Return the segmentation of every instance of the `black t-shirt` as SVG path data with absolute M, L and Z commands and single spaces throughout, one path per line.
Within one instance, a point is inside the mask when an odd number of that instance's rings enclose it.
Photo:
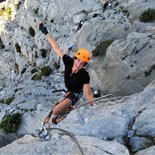
M 85 84 L 89 84 L 90 80 L 90 78 L 88 72 L 84 69 L 86 68 L 82 68 L 79 72 L 75 73 L 74 73 L 71 75 L 73 63 L 74 63 L 74 59 L 69 56 L 65 54 L 62 59 L 63 59 L 63 60 L 65 67 L 65 71 L 64 75 L 65 81 L 65 85 L 68 90 L 72 92 L 78 93 L 79 92 L 83 89 L 83 85 Z

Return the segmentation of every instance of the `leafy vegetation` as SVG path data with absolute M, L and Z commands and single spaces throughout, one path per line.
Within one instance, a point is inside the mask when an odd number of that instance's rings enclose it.
M 0 10 L 0 16 L 3 16 L 5 12 L 5 10 Z
M 1 8 L 1 10 L 5 10 L 5 6 L 4 4 Z
M 15 5 L 14 9 L 17 10 L 19 9 L 21 2 L 17 2 L 19 3 Z
M 16 52 L 21 53 L 21 48 L 18 43 L 15 44 Z
M 35 80 L 41 80 L 42 78 L 42 74 L 40 73 L 35 73 L 37 74 L 33 75 L 34 76 L 30 79 Z
M 11 15 L 12 11 L 11 8 L 8 7 L 6 10 L 6 14 L 7 14 L 9 20 L 11 20 Z
M 5 102 L 4 99 L 0 99 L 0 104 L 3 104 Z
M 41 80 L 42 78 L 42 76 L 48 76 L 52 73 L 52 69 L 48 66 L 45 66 L 41 68 L 41 72 L 40 73 L 38 72 L 33 75 L 31 79 L 34 80 Z M 36 70 L 32 71 L 30 72 L 32 73 L 38 71 Z
M 14 99 L 14 96 L 10 96 L 12 97 L 7 98 L 5 103 L 9 105 Z
M 125 15 L 126 14 L 127 17 L 129 17 L 129 11 L 126 9 L 122 9 L 122 11 Z
M 102 56 L 106 54 L 106 51 L 108 47 L 113 41 L 114 40 L 107 40 L 102 42 L 96 47 L 97 48 L 92 51 L 92 55 L 95 57 L 99 56 L 103 55 Z
M 6 10 L 4 5 L 3 7 L 2 5 L 0 12 L 0 16 L 3 16 Z
M 18 127 L 21 121 L 21 114 L 20 113 L 16 113 L 16 114 L 9 115 L 4 118 L 6 119 L 3 119 L 0 125 L 0 128 L 3 129 L 4 132 L 7 133 L 15 133 L 18 129 Z
M 40 49 L 42 58 L 46 58 L 47 49 L 46 51 L 46 49 Z
M 21 74 L 24 74 L 26 72 L 26 68 L 23 68 L 21 72 Z
M 5 1 L 7 0 L 0 0 L 0 3 Z
M 4 16 L 2 15 L 6 14 L 8 18 L 8 20 L 11 20 L 11 15 L 12 11 L 10 7 L 9 7 L 5 9 L 4 5 L 0 11 L 0 16 Z
M 37 9 L 33 9 L 34 14 L 38 14 L 39 8 L 35 8 Z
M 41 68 L 41 74 L 44 76 L 48 76 L 52 73 L 52 69 L 48 66 L 45 66 Z
M 35 68 L 31 70 L 31 74 L 35 73 L 36 71 L 37 73 L 37 69 Z
M 143 12 L 140 17 L 140 21 L 143 22 L 150 22 L 154 20 L 155 20 L 155 9 L 148 8 L 148 9 Z
M 35 31 L 31 26 L 29 29 L 29 33 L 33 38 L 35 35 Z
M 3 45 L 2 44 L 1 49 L 4 49 L 5 47 L 5 45 Z
M 50 19 L 52 20 L 49 22 L 54 23 L 54 19 Z
M 0 37 L 0 49 L 4 49 L 5 47 L 5 46 L 2 41 Z

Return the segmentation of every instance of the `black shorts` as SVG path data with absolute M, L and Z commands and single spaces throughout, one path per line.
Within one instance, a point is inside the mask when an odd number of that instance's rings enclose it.
M 79 92 L 80 93 L 75 93 L 68 91 L 67 92 L 65 96 L 65 98 L 67 98 L 71 99 L 72 103 L 72 105 L 75 105 L 77 102 L 82 96 L 83 95 L 83 91 Z

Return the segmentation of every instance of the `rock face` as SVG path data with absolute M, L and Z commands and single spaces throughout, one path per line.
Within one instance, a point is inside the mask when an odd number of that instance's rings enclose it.
M 58 68 L 62 71 L 63 67 L 59 68 L 59 64 L 61 64 L 60 60 L 53 52 L 46 39 L 38 29 L 38 22 L 44 22 L 50 32 L 60 45 L 65 52 L 68 53 L 68 48 L 74 45 L 74 49 L 70 53 L 71 57 L 79 47 L 84 47 L 91 51 L 102 41 L 113 40 L 114 42 L 110 48 L 108 48 L 107 54 L 105 59 L 100 57 L 95 58 L 96 63 L 91 63 L 90 67 L 90 71 L 92 75 L 93 83 L 93 87 L 100 89 L 104 92 L 109 92 L 121 95 L 128 95 L 143 90 L 146 85 L 154 78 L 153 68 L 153 58 L 151 61 L 151 65 L 146 63 L 149 54 L 152 59 L 154 55 L 150 55 L 154 49 L 154 23 L 145 23 L 139 22 L 139 17 L 142 12 L 150 6 L 154 4 L 154 1 L 147 2 L 137 1 L 132 1 L 128 2 L 124 1 L 112 1 L 112 8 L 104 10 L 103 6 L 105 2 L 96 0 L 90 1 L 86 0 L 81 2 L 74 0 L 69 2 L 64 0 L 58 2 L 50 1 L 44 2 L 36 0 L 32 2 L 28 1 L 17 1 L 13 4 L 7 1 L 0 4 L 0 8 L 11 8 L 12 12 L 11 17 L 11 22 L 9 22 L 4 18 L 0 19 L 1 23 L 0 28 L 1 40 L 0 42 L 2 51 L 0 55 L 0 59 L 1 75 L 0 79 L 1 83 L 1 87 L 3 87 L 14 81 L 17 76 L 19 79 L 27 67 L 34 67 L 40 68 L 46 65 L 50 66 L 53 70 Z M 137 59 L 141 61 L 141 55 L 144 59 L 145 68 Z M 136 56 L 135 61 L 131 60 L 135 54 Z M 14 6 L 19 6 L 19 9 L 15 10 Z M 113 60 L 107 55 L 113 55 Z M 127 10 L 130 16 L 124 11 Z M 120 57 L 118 61 L 117 53 Z M 101 65 L 97 65 L 99 61 Z M 145 5 L 147 7 L 141 7 Z M 138 7 L 140 9 L 134 9 Z M 137 31 L 138 33 L 131 31 Z M 144 51 L 149 51 L 144 53 L 143 55 Z
M 143 0 L 139 0 L 133 1 L 135 0 L 131 0 L 127 2 L 125 0 L 124 2 L 122 1 L 123 2 L 120 1 L 121 4 L 120 5 L 125 11 L 125 9 L 128 10 L 130 16 L 132 16 L 132 18 L 137 19 L 138 19 L 142 12 L 148 9 L 148 8 L 152 8 L 154 7 L 151 7 L 155 5 L 155 1 L 151 0 L 150 1 L 146 1 L 144 2 Z
M 97 102 L 94 107 L 88 106 L 82 107 L 78 110 L 72 111 L 61 123 L 56 126 L 55 125 L 56 129 L 62 129 L 73 135 L 72 136 L 68 135 L 52 130 L 50 131 L 51 135 L 51 140 L 45 142 L 41 141 L 36 137 L 28 135 L 12 143 L 7 146 L 0 149 L 0 152 L 7 155 L 11 153 L 14 154 L 43 154 L 41 153 L 51 154 L 51 152 L 63 154 L 68 154 L 66 153 L 74 154 L 80 152 L 80 150 L 73 139 L 74 135 L 85 155 L 86 154 L 94 154 L 94 150 L 99 154 L 120 154 L 124 155 L 129 154 L 128 150 L 125 146 L 129 146 L 131 153 L 136 151 L 136 155 L 144 152 L 148 152 L 148 155 L 152 155 L 154 143 L 154 125 L 155 127 L 154 118 L 154 105 L 155 81 L 154 81 L 141 92 L 121 99 L 113 101 L 105 100 Z M 34 134 L 37 127 L 35 124 L 39 123 L 39 118 L 41 120 L 46 114 L 46 112 L 40 111 L 38 109 L 38 117 L 33 111 L 31 114 L 27 111 L 23 116 L 23 122 L 20 127 L 17 133 L 30 134 Z M 8 106 L 9 111 L 13 111 L 13 107 L 12 109 Z M 46 99 L 40 96 L 40 100 Z M 44 108 L 48 106 L 44 104 Z M 19 112 L 19 110 L 25 110 L 17 108 Z M 4 106 L 0 111 L 3 111 Z M 29 122 L 26 126 L 26 121 Z
M 73 45 L 75 46 L 74 52 L 78 47 L 84 47 L 91 51 L 95 48 L 96 45 L 100 43 L 101 40 L 108 39 L 113 39 L 124 38 L 130 31 L 131 25 L 127 17 L 120 12 L 116 10 L 107 10 L 105 13 L 103 9 L 102 3 L 98 2 L 94 0 L 90 2 L 88 0 L 81 2 L 74 0 L 69 2 L 64 0 L 59 2 L 49 1 L 50 2 L 35 1 L 32 2 L 28 1 L 22 2 L 21 0 L 19 10 L 14 11 L 16 12 L 15 16 L 11 18 L 13 20 L 9 23 L 3 19 L 1 25 L 2 31 L 0 31 L 2 43 L 6 46 L 9 51 L 7 55 L 11 58 L 9 67 L 4 67 L 8 65 L 2 58 L 1 68 L 7 68 L 7 76 L 5 71 L 2 70 L 2 77 L 3 85 L 8 84 L 9 80 L 19 75 L 19 77 L 28 66 L 33 66 L 39 68 L 48 64 L 51 68 L 55 69 L 56 64 L 60 64 L 58 57 L 54 55 L 52 50 L 44 36 L 40 32 L 37 24 L 42 21 L 47 27 L 49 31 L 57 41 L 66 53 L 68 48 Z M 69 55 L 74 55 L 73 50 Z M 8 1 L 5 5 L 11 5 Z M 42 52 L 44 49 L 44 58 Z M 4 53 L 7 49 L 3 49 Z M 6 76 L 6 80 L 7 81 L 3 80 Z M 41 3 L 43 5 L 37 5 Z M 81 26 L 81 22 L 83 23 Z M 3 58 L 3 54 L 1 57 Z
M 23 137 L 21 136 L 23 135 L 19 136 L 15 134 L 9 134 L 5 135 L 0 135 L 0 148 L 5 146 L 20 138 Z
M 10 145 L 6 146 L 5 148 L 1 148 L 0 153 L 5 154 L 35 154 L 61 154 L 81 154 L 81 152 L 75 142 L 73 142 L 71 138 L 66 135 L 60 135 L 60 133 L 55 133 L 52 137 L 51 141 L 49 142 L 42 142 L 40 141 L 36 138 L 29 135 L 27 135 L 21 139 L 14 142 Z M 114 141 L 115 142 L 111 142 L 100 140 L 94 137 L 81 136 L 77 136 L 76 138 L 79 144 L 80 144 L 84 154 L 101 154 L 105 155 L 109 154 L 124 155 L 129 155 L 129 154 L 126 148 L 120 144 Z
M 150 33 L 141 33 L 133 32 L 128 35 L 126 40 L 119 40 L 115 41 L 111 44 L 107 50 L 106 55 L 105 57 L 100 57 L 97 59 L 95 59 L 92 66 L 93 70 L 90 69 L 90 72 L 92 72 L 92 84 L 99 87 L 99 89 L 106 91 L 112 92 L 117 94 L 122 95 L 132 94 L 142 90 L 154 79 L 155 75 L 154 71 L 155 63 L 155 56 L 154 52 L 155 48 L 154 44 L 155 42 L 155 38 L 154 40 L 155 35 Z
M 154 123 L 153 119 L 154 113 L 153 114 L 154 104 L 154 94 L 155 90 L 154 86 L 154 82 L 148 86 L 143 92 L 137 94 L 122 98 L 121 100 L 117 100 L 114 105 L 114 102 L 105 103 L 101 101 L 93 107 L 82 108 L 72 114 L 68 115 L 68 116 L 63 122 L 58 125 L 58 127 L 68 130 L 75 134 L 91 136 L 97 137 L 106 140 L 116 140 L 123 144 L 130 146 L 133 152 L 146 147 L 154 145 Z M 82 119 L 84 121 L 81 121 L 81 117 Z
M 132 0 L 128 1 L 111 1 L 111 6 L 106 9 L 103 8 L 105 1 L 93 0 L 85 0 L 81 1 L 73 0 L 46 1 L 40 0 L 27 1 L 17 0 L 11 3 L 7 0 L 0 3 L 0 10 L 2 10 L 0 17 L 0 123 L 8 114 L 20 113 L 22 116 L 22 121 L 16 133 L 9 135 L 5 134 L 1 128 L 0 133 L 0 153 L 5 155 L 12 154 L 78 154 L 129 155 L 130 152 L 136 155 L 154 155 L 154 142 L 155 133 L 154 108 L 155 81 L 153 81 L 155 77 L 155 56 L 154 52 L 155 48 L 155 31 L 154 22 L 146 23 L 139 22 L 139 15 L 147 8 L 154 5 L 154 1 L 136 1 Z M 63 74 L 64 67 L 61 60 L 57 57 L 47 41 L 46 37 L 39 31 L 38 25 L 42 21 L 47 27 L 49 31 L 64 51 L 72 57 L 77 49 L 81 47 L 87 48 L 91 52 L 103 41 L 113 40 L 113 43 L 97 57 L 94 56 L 91 61 L 86 67 L 90 73 L 91 81 L 91 85 L 95 89 L 101 90 L 102 94 L 113 93 L 122 97 L 116 97 L 116 100 L 104 99 L 98 102 L 93 106 L 84 106 L 71 112 L 61 123 L 55 126 L 57 130 L 62 129 L 72 134 L 72 136 L 61 132 L 50 130 L 51 140 L 43 142 L 36 136 L 36 132 L 44 118 L 45 118 L 57 101 L 64 97 L 64 92 L 53 93 L 53 90 L 64 89 Z M 72 46 L 71 52 L 67 49 Z M 85 101 L 85 95 L 81 101 Z

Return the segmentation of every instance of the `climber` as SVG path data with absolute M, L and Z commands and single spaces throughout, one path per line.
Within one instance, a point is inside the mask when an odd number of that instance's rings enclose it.
M 88 73 L 84 67 L 90 60 L 90 55 L 89 51 L 83 48 L 81 48 L 75 53 L 74 58 L 72 58 L 63 52 L 57 43 L 48 32 L 47 28 L 45 27 L 43 23 L 40 23 L 39 25 L 39 29 L 40 29 L 42 33 L 46 35 L 48 41 L 56 54 L 60 57 L 61 57 L 65 66 L 64 77 L 65 85 L 67 89 L 67 91 L 66 95 L 63 100 L 58 103 L 51 111 L 50 113 L 46 118 L 44 122 L 44 123 L 48 123 L 48 122 L 51 116 L 52 118 L 52 122 L 55 124 L 59 123 L 62 119 L 61 116 L 67 112 L 69 108 L 75 108 L 74 106 L 77 101 L 81 98 L 83 94 L 83 90 L 84 90 L 87 100 L 90 101 L 94 99 L 93 94 L 90 87 L 90 78 Z M 95 104 L 94 103 L 94 102 L 90 104 L 91 105 Z

